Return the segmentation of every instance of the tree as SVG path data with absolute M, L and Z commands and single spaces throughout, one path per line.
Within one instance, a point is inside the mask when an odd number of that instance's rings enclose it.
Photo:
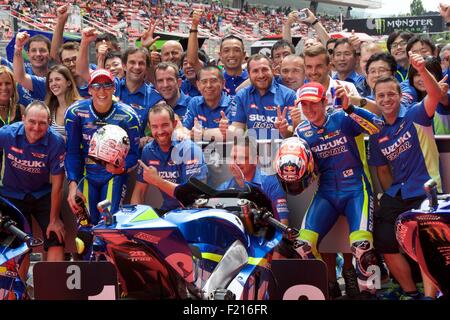
M 410 7 L 411 15 L 414 16 L 423 15 L 425 12 L 425 10 L 422 3 L 422 0 L 413 0 L 410 5 Z

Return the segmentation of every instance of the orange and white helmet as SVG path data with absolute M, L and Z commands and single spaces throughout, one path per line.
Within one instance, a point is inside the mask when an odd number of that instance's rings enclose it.
M 299 194 L 304 191 L 316 177 L 313 156 L 309 146 L 306 141 L 297 137 L 291 137 L 282 141 L 282 142 L 277 152 L 274 163 L 274 169 L 281 184 L 286 192 L 293 195 Z
M 103 164 L 101 165 L 111 164 L 118 168 L 125 167 L 125 160 L 130 148 L 130 143 L 128 135 L 124 129 L 116 125 L 105 125 L 97 130 L 92 137 L 89 146 L 88 156 L 98 163 Z

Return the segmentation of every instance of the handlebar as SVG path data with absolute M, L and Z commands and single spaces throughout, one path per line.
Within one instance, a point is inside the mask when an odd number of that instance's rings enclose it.
M 0 212 L 0 230 L 6 230 L 8 231 L 15 236 L 21 241 L 26 243 L 30 247 L 35 247 L 39 246 L 43 244 L 43 242 L 41 239 L 35 238 L 16 227 L 16 222 L 11 219 L 10 217 L 6 216 L 2 216 Z
M 266 211 L 261 215 L 261 219 L 277 229 L 281 231 L 285 234 L 286 234 L 289 239 L 297 238 L 298 236 L 299 230 L 295 228 L 290 227 L 282 223 L 274 218 L 273 217 L 272 213 L 268 211 Z

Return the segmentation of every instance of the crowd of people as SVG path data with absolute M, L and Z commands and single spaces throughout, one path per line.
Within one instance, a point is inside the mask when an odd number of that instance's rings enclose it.
M 247 58 L 242 38 L 232 34 L 221 38 L 218 61 L 209 59 L 198 45 L 199 27 L 204 23 L 205 13 L 200 10 L 193 11 L 186 51 L 178 41 L 166 41 L 159 52 L 154 50 L 156 23 L 152 22 L 141 37 L 141 46 L 122 50 L 115 36 L 89 27 L 82 29 L 80 42 L 63 42 L 63 34 L 70 12 L 70 3 L 56 7 L 56 22 L 52 39 L 40 35 L 30 36 L 26 31 L 16 34 L 13 61 L 1 56 L 0 77 L 0 143 L 5 159 L 0 194 L 20 208 L 27 217 L 35 216 L 43 233 L 49 261 L 63 261 L 66 231 L 60 216 L 62 203 L 67 201 L 72 212 L 78 212 L 85 202 L 94 225 L 101 218 L 96 204 L 104 198 L 111 200 L 113 214 L 130 194 L 130 204 L 141 204 L 150 185 L 162 191 L 163 203 L 156 211 L 162 214 L 179 206 L 173 191 L 191 176 L 207 181 L 224 167 L 210 166 L 198 143 L 235 141 L 246 136 L 244 145 L 233 148 L 228 163 L 232 174 L 259 185 L 272 202 L 275 217 L 286 224 L 294 213 L 288 211 L 287 194 L 299 194 L 318 176 L 319 187 L 305 215 L 299 236 L 303 259 L 323 259 L 328 265 L 329 290 L 332 300 L 343 296 L 336 279 L 336 255 L 320 253 L 319 244 L 342 214 L 349 222 L 349 244 L 352 254 L 345 255 L 342 275 L 345 281 L 345 299 L 373 299 L 377 297 L 374 286 L 368 285 L 370 265 L 378 265 L 385 280 L 393 279 L 393 289 L 378 298 L 410 300 L 438 298 L 439 292 L 425 274 L 415 274 L 416 265 L 402 254 L 395 236 L 395 220 L 400 213 L 419 206 L 425 197 L 422 185 L 433 177 L 442 192 L 438 154 L 434 134 L 450 134 L 449 56 L 450 45 L 438 49 L 429 37 L 402 31 L 393 32 L 387 39 L 387 52 L 374 42 L 364 42 L 353 35 L 349 38 L 331 39 L 322 21 L 308 8 L 307 18 L 300 21 L 294 9 L 283 20 L 283 38 L 273 45 L 270 57 L 257 53 Z M 293 137 L 307 148 L 314 159 L 306 169 L 300 160 L 286 163 L 272 159 L 279 168 L 292 168 L 309 173 L 291 176 L 262 174 L 255 164 L 259 152 L 251 141 L 265 139 L 288 139 Z M 114 125 L 124 129 L 130 149 L 124 161 L 106 164 L 92 160 L 92 136 L 107 125 Z M 317 37 L 306 38 L 300 54 L 296 54 L 292 41 L 292 29 L 298 22 L 314 30 Z M 374 195 L 372 179 L 380 181 L 383 192 L 379 201 Z M 441 15 L 450 22 L 450 5 L 441 4 Z M 89 50 L 91 43 L 96 49 L 96 64 L 89 64 Z M 132 190 L 127 190 L 128 180 L 134 172 L 138 178 Z M 364 135 L 370 136 L 367 155 L 364 146 Z M 376 178 L 370 175 L 368 165 L 376 167 Z M 63 199 L 62 187 L 65 183 L 67 196 Z M 23 50 L 27 53 L 29 64 L 25 64 Z M 281 250 L 274 257 L 283 257 Z M 248 6 L 242 11 L 252 13 Z M 282 9 L 276 15 L 285 15 Z
M 155 31 L 176 32 L 184 32 L 183 27 L 184 23 L 190 24 L 193 10 L 197 8 L 203 8 L 207 13 L 201 18 L 200 29 L 201 35 L 219 38 L 228 32 L 238 30 L 243 33 L 243 38 L 252 40 L 257 37 L 279 33 L 288 13 L 292 11 L 290 7 L 270 8 L 266 6 L 249 5 L 246 2 L 242 9 L 233 9 L 225 7 L 221 2 L 217 1 L 210 3 L 195 1 L 180 2 L 137 0 L 132 1 L 133 6 L 129 7 L 129 2 L 122 0 L 113 1 L 109 0 L 98 1 L 88 0 L 77 0 L 72 3 L 79 6 L 81 16 L 108 26 L 113 30 L 118 30 L 132 42 L 138 37 L 139 29 L 132 21 L 137 21 L 143 27 L 147 27 L 150 20 L 158 21 Z M 21 15 L 22 19 L 31 18 L 30 24 L 37 24 L 38 28 L 52 30 L 56 22 L 57 8 L 64 2 L 44 0 L 40 1 L 21 1 L 3 0 L 0 4 L 10 5 L 14 12 Z M 337 18 L 329 16 L 322 16 L 321 21 L 329 33 L 339 31 L 341 27 Z M 306 25 L 299 22 L 293 32 L 297 36 L 306 36 L 308 29 Z M 79 26 L 70 26 L 69 30 L 80 33 Z M 12 30 L 10 21 L 5 20 L 2 24 L 8 25 L 8 30 Z M 4 35 L 4 39 L 8 40 L 13 35 L 9 34 Z

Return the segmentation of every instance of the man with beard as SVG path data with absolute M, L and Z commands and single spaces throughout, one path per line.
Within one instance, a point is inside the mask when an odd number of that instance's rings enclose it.
M 150 110 L 148 122 L 154 139 L 144 147 L 137 174 L 137 179 L 131 200 L 131 204 L 140 204 L 144 203 L 145 195 L 149 185 L 154 185 L 162 192 L 163 202 L 158 211 L 161 214 L 180 206 L 178 202 L 174 197 L 174 191 L 177 185 L 186 182 L 190 176 L 194 176 L 200 180 L 205 180 L 207 173 L 207 169 L 204 165 L 204 159 L 202 151 L 197 145 L 190 140 L 177 141 L 172 139 L 173 133 L 177 125 L 174 113 L 171 107 L 164 102 L 160 102 Z

